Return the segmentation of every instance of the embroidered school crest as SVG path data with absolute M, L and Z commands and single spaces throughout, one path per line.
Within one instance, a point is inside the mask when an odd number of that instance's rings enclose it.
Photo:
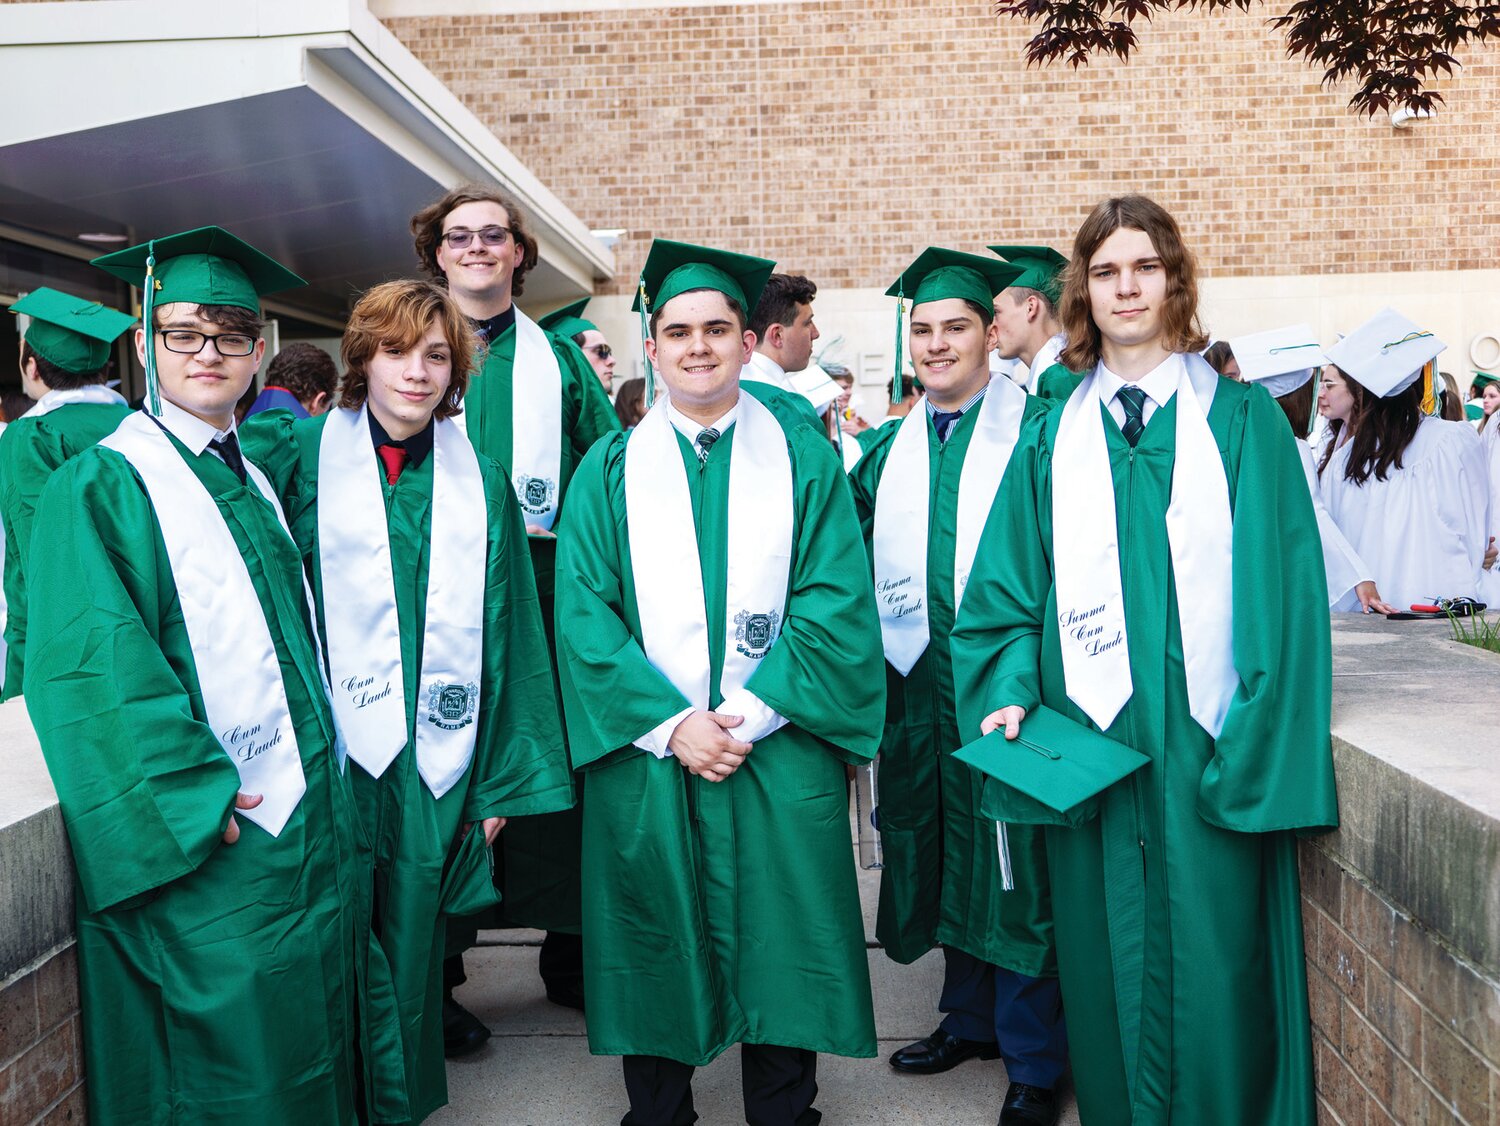
M 445 730 L 457 730 L 473 722 L 477 706 L 478 686 L 472 682 L 466 685 L 435 683 L 429 689 L 428 721 L 434 725 Z
M 755 613 L 741 610 L 735 617 L 736 630 L 735 634 L 736 650 L 741 654 L 756 660 L 763 658 L 777 636 L 780 617 L 779 612 Z
M 556 483 L 549 478 L 534 477 L 524 474 L 516 474 L 515 483 L 518 500 L 523 510 L 534 515 L 543 514 L 551 509 L 556 490 Z

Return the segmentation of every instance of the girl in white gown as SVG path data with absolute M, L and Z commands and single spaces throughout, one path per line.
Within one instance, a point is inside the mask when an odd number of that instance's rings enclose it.
M 1490 577 L 1484 569 L 1489 523 L 1487 468 L 1478 435 L 1465 423 L 1448 422 L 1422 414 L 1423 368 L 1447 346 L 1389 308 L 1327 350 L 1333 368 L 1325 374 L 1325 401 L 1346 390 L 1351 405 L 1346 420 L 1330 419 L 1330 436 L 1318 465 L 1320 493 L 1331 516 L 1372 573 L 1387 601 L 1399 610 L 1445 598 L 1469 597 L 1484 600 Z M 1351 592 L 1333 609 L 1359 609 L 1358 601 Z
M 1338 527 L 1322 501 L 1308 438 L 1314 418 L 1315 376 L 1327 361 L 1310 326 L 1298 325 L 1231 339 L 1227 343 L 1238 363 L 1240 379 L 1258 384 L 1274 397 L 1287 416 L 1308 481 L 1321 538 L 1330 607 L 1389 613 L 1394 608 L 1382 601 L 1372 573 Z

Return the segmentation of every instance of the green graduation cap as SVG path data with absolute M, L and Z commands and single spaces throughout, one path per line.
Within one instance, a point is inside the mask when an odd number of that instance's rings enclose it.
M 1484 387 L 1492 383 L 1500 382 L 1500 376 L 1496 376 L 1489 373 L 1475 370 L 1474 377 L 1471 382 L 1471 389 L 1482 391 Z
M 896 326 L 896 373 L 901 373 L 904 356 L 904 302 L 911 299 L 913 307 L 930 301 L 957 298 L 966 300 L 987 309 L 991 308 L 994 296 L 1015 282 L 1022 272 L 1017 266 L 981 256 L 930 246 L 908 266 L 888 289 L 886 295 L 898 298 Z M 897 383 L 892 381 L 893 403 L 900 400 L 895 398 Z
M 648 317 L 664 304 L 682 293 L 698 289 L 714 289 L 739 302 L 747 317 L 752 313 L 775 267 L 775 261 L 747 255 L 663 239 L 654 239 L 642 269 L 632 309 L 640 314 L 643 341 L 649 336 Z M 643 358 L 646 381 L 646 403 L 654 401 L 654 376 L 652 365 Z
M 111 344 L 135 322 L 133 317 L 96 302 L 91 302 L 54 289 L 43 287 L 31 292 L 11 306 L 11 312 L 28 316 L 33 320 L 25 334 L 26 343 L 39 355 L 63 370 L 80 376 L 101 370 L 109 360 Z
M 981 805 L 982 816 L 1016 824 L 1079 825 L 1098 814 L 1099 794 L 1149 762 L 1149 757 L 1043 705 L 1026 714 L 1017 740 L 1007 741 L 1002 728 L 956 751 L 955 756 L 986 776 Z
M 598 331 L 597 326 L 583 317 L 582 313 L 590 301 L 591 297 L 586 297 L 546 314 L 537 321 L 538 325 L 545 330 L 559 336 L 571 337 L 587 331 Z
M 1047 246 L 990 245 L 988 249 L 1022 270 L 1022 274 L 1011 285 L 1033 289 L 1043 294 L 1055 305 L 1059 302 L 1062 288 L 1062 274 L 1068 263 L 1068 258 Z
M 92 264 L 142 290 L 143 322 L 149 326 L 155 305 L 185 301 L 199 305 L 229 305 L 260 313 L 259 296 L 306 285 L 304 280 L 266 255 L 220 227 L 208 226 L 161 238 L 94 259 Z M 152 414 L 159 414 L 159 392 L 156 376 L 154 348 L 146 348 L 147 405 Z
M 633 309 L 648 316 L 672 298 L 690 290 L 708 288 L 724 293 L 740 303 L 748 316 L 753 310 L 775 266 L 771 260 L 700 246 L 656 238 L 652 244 L 642 271 Z

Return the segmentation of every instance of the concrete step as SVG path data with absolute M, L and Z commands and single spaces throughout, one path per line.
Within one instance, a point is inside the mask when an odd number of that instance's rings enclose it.
M 614 1126 L 627 1109 L 619 1058 L 589 1055 L 583 1015 L 547 1002 L 537 971 L 537 931 L 484 932 L 481 947 L 466 955 L 468 981 L 455 996 L 491 1028 L 494 1036 L 479 1053 L 448 1065 L 450 1105 L 427 1120 L 435 1126 Z M 818 1060 L 819 1106 L 825 1126 L 994 1126 L 1007 1083 L 1002 1062 L 970 1061 L 943 1075 L 923 1077 L 898 1074 L 884 1060 L 891 1052 L 932 1032 L 941 1018 L 935 1007 L 942 983 L 942 956 L 937 950 L 910 966 L 898 966 L 874 946 L 873 927 L 879 872 L 861 872 L 861 896 L 864 903 L 880 1057 L 869 1061 L 824 1055 Z M 700 1070 L 694 1080 L 694 1100 L 703 1126 L 730 1126 L 743 1121 L 737 1048 Z M 1062 1119 L 1063 1126 L 1078 1126 L 1076 1108 L 1069 1097 Z

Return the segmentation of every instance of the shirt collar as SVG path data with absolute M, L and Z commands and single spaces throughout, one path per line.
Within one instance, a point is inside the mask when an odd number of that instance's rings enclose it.
M 1157 407 L 1165 406 L 1176 392 L 1183 370 L 1183 361 L 1180 354 L 1173 353 L 1148 374 L 1133 382 L 1136 387 L 1140 388 Z M 1112 371 L 1101 361 L 1098 368 L 1099 391 L 1101 400 L 1108 405 L 1127 382 Z
M 377 448 L 386 445 L 404 448 L 407 454 L 407 465 L 414 467 L 420 464 L 432 452 L 434 440 L 434 421 L 430 417 L 422 430 L 403 440 L 392 439 L 373 413 L 367 409 L 366 413 L 373 447 Z
M 749 364 L 760 377 L 762 382 L 769 382 L 784 389 L 791 390 L 792 386 L 786 375 L 785 369 L 769 357 L 758 351 L 752 351 Z
M 157 419 L 161 426 L 195 455 L 201 455 L 215 439 L 219 439 L 236 432 L 233 420 L 227 430 L 221 431 L 163 396 L 160 400 L 161 412 Z
M 940 413 L 956 413 L 961 416 L 968 412 L 974 406 L 982 400 L 988 388 L 987 383 L 955 412 L 944 411 Z M 940 412 L 938 407 L 928 398 L 924 398 L 929 418 Z
M 721 437 L 736 420 L 738 407 L 737 403 L 708 427 L 684 415 L 673 406 L 669 400 L 667 406 L 668 417 L 674 427 L 680 433 L 692 444 L 696 444 L 697 438 L 701 431 L 708 428 L 716 429 Z
M 516 307 L 513 302 L 505 311 L 493 317 L 482 319 L 470 319 L 477 333 L 483 336 L 486 342 L 492 342 L 515 324 L 516 316 Z

